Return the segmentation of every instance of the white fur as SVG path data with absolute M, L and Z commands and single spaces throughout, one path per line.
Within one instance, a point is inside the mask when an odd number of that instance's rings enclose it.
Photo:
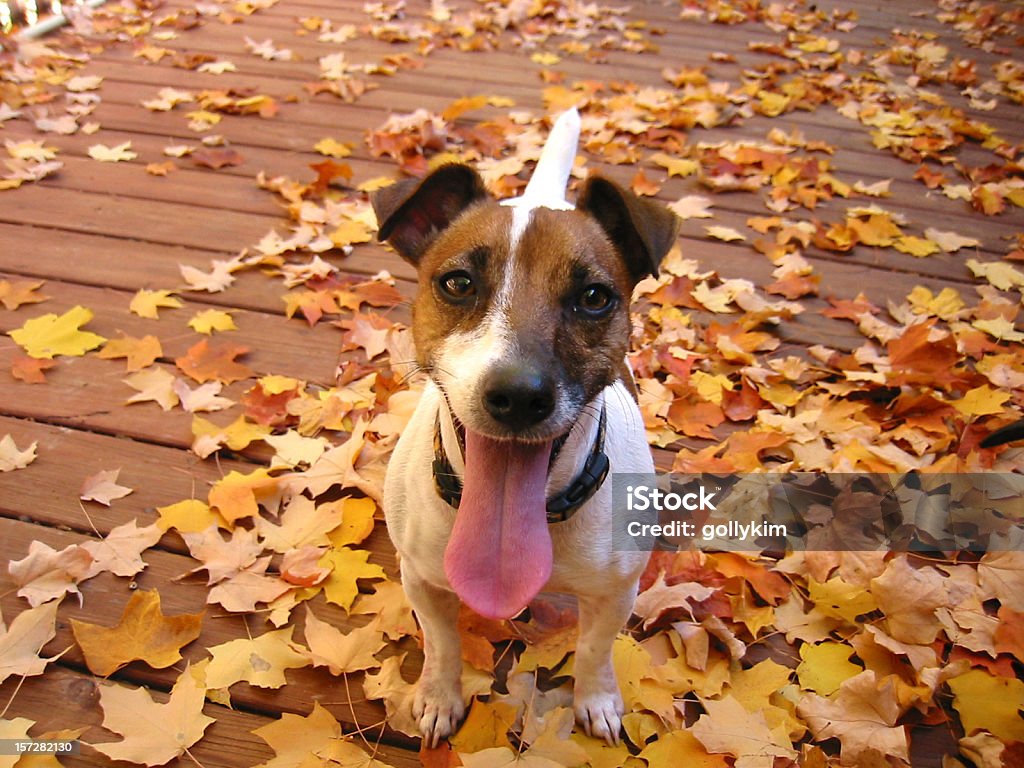
M 424 736 L 432 745 L 451 734 L 464 711 L 460 685 L 460 641 L 456 629 L 458 603 L 444 573 L 444 553 L 456 514 L 436 493 L 431 467 L 435 424 L 440 413 L 445 450 L 458 474 L 464 470 L 439 389 L 430 383 L 397 445 L 386 475 L 384 505 L 389 533 L 400 555 L 403 583 L 425 632 L 425 663 L 414 709 Z M 622 704 L 611 664 L 611 645 L 632 611 L 638 577 L 647 559 L 647 552 L 616 552 L 612 545 L 611 476 L 595 495 L 566 522 L 550 526 L 554 553 L 553 573 L 544 590 L 574 593 L 579 597 L 580 630 L 575 667 L 575 708 L 578 719 L 592 735 L 614 742 L 618 737 Z M 578 472 L 591 448 L 601 399 L 608 409 L 605 448 L 613 472 L 654 472 L 641 415 L 627 388 L 620 382 L 606 388 L 589 408 L 585 409 L 549 476 L 548 495 L 562 489 Z

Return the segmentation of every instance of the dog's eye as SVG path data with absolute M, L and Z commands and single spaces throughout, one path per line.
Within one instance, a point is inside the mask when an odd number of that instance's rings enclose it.
M 458 270 L 442 275 L 438 281 L 439 288 L 446 298 L 455 302 L 462 302 L 475 295 L 476 289 L 471 276 L 466 271 Z
M 604 285 L 593 284 L 584 288 L 577 298 L 576 307 L 585 314 L 593 318 L 603 317 L 611 311 L 615 304 L 615 297 L 611 290 Z

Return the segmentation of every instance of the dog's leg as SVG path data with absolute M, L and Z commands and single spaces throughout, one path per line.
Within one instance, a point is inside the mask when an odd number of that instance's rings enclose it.
M 580 630 L 575 659 L 574 707 L 576 718 L 590 736 L 603 739 L 610 744 L 618 744 L 623 704 L 612 663 L 612 646 L 619 632 L 631 615 L 636 593 L 635 589 L 613 590 L 599 596 L 579 595 L 579 622 Z
M 459 609 L 459 599 L 453 592 L 435 587 L 403 567 L 402 572 L 403 586 L 423 631 L 424 639 L 424 664 L 414 699 L 413 713 L 425 742 L 432 748 L 453 733 L 465 712 L 461 689 L 461 646 L 457 628 Z

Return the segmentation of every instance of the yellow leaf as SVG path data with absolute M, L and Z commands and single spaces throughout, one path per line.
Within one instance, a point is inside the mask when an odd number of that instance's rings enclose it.
M 531 61 L 532 61 L 543 66 L 553 66 L 559 63 L 561 59 L 558 55 L 548 52 L 539 52 L 531 55 Z
M 131 151 L 131 141 L 127 141 L 112 147 L 100 144 L 89 147 L 88 154 L 92 159 L 102 162 L 120 162 L 132 160 L 138 157 L 137 153 Z
M 977 239 L 963 236 L 951 231 L 942 231 L 931 228 L 925 230 L 925 237 L 929 240 L 935 243 L 946 253 L 953 253 L 965 247 L 979 247 L 980 243 Z
M 329 534 L 332 546 L 337 547 L 361 543 L 372 531 L 375 523 L 374 516 L 377 506 L 371 498 L 354 498 L 348 497 L 332 503 L 342 505 L 342 524 Z
M 259 378 L 257 382 L 267 395 L 276 395 L 295 390 L 299 390 L 305 388 L 305 382 L 295 378 L 274 374 L 265 376 Z
M 199 312 L 188 321 L 188 325 L 193 328 L 196 332 L 205 334 L 212 335 L 214 331 L 226 331 L 237 330 L 237 327 L 230 312 L 226 311 L 211 309 L 207 309 Z
M 289 626 L 278 630 L 271 631 L 252 639 L 239 639 L 226 642 L 208 649 L 212 657 L 206 672 L 206 686 L 215 689 L 227 688 L 235 683 L 245 681 L 262 688 L 279 688 L 286 684 L 285 671 L 308 666 L 311 662 L 303 652 L 303 648 L 292 641 L 293 626 Z
M 170 505 L 155 508 L 160 517 L 154 522 L 160 529 L 165 531 L 173 528 L 180 533 L 200 533 L 215 525 L 220 528 L 227 529 L 228 525 L 222 516 L 212 511 L 206 503 L 197 499 L 187 499 Z
M 664 153 L 657 153 L 650 158 L 652 162 L 666 169 L 670 177 L 676 176 L 685 177 L 695 173 L 700 169 L 700 164 L 695 160 L 673 157 Z
M 1001 315 L 991 319 L 979 320 L 974 321 L 972 325 L 977 328 L 999 340 L 1013 342 L 1024 342 L 1024 333 L 1016 330 L 1014 324 L 1010 321 Z
M 951 405 L 964 415 L 969 417 L 976 416 L 998 414 L 1003 412 L 1003 406 L 1010 398 L 1010 393 L 992 389 L 987 383 L 966 392 L 962 399 L 951 401 Z
M 235 470 L 214 484 L 209 493 L 209 506 L 215 509 L 231 524 L 242 517 L 252 517 L 258 514 L 258 502 L 276 491 L 278 481 L 270 476 L 266 468 L 259 468 L 248 474 L 243 474 Z
M 801 661 L 796 670 L 801 687 L 827 697 L 837 691 L 843 681 L 861 672 L 863 668 L 849 661 L 854 649 L 847 644 L 834 642 L 824 642 L 817 644 L 804 643 L 800 648 Z
M 788 96 L 781 94 L 762 91 L 758 94 L 759 102 L 759 112 L 764 115 L 770 117 L 774 117 L 779 115 L 786 110 L 791 100 Z
M 837 576 L 823 583 L 811 578 L 808 583 L 808 597 L 824 615 L 842 619 L 852 624 L 856 623 L 857 617 L 875 610 L 877 606 L 875 599 L 865 588 L 847 583 Z
M 965 733 L 969 735 L 976 730 L 986 730 L 1004 741 L 1024 741 L 1024 722 L 1020 713 L 1024 708 L 1024 683 L 1020 679 L 996 677 L 980 669 L 972 669 L 964 674 L 948 680 L 948 684 L 954 695 L 953 706 L 959 713 Z
M 60 600 L 56 599 L 22 611 L 14 618 L 6 629 L 0 621 L 0 683 L 12 675 L 33 676 L 42 674 L 48 662 L 56 658 L 44 659 L 39 657 L 39 652 L 56 634 L 56 617 Z
M 340 606 L 348 612 L 358 592 L 357 579 L 379 579 L 386 578 L 386 574 L 379 565 L 367 563 L 371 552 L 364 550 L 353 550 L 347 547 L 330 549 L 319 561 L 319 566 L 331 568 L 331 573 L 323 583 L 323 591 L 328 601 Z
M 689 768 L 727 768 L 732 764 L 722 755 L 709 753 L 695 735 L 685 730 L 673 730 L 646 745 L 638 757 L 644 760 L 649 768 L 672 768 L 683 765 Z
M 179 397 L 173 389 L 175 377 L 162 367 L 152 367 L 140 371 L 122 380 L 126 384 L 138 392 L 126 400 L 125 404 L 154 401 L 165 411 L 169 410 L 179 403 Z
M 339 159 L 349 157 L 352 153 L 352 145 L 347 143 L 340 142 L 335 139 L 327 137 L 321 140 L 314 145 L 314 149 L 319 153 L 326 156 Z
M 915 287 L 907 297 L 910 305 L 915 313 L 931 316 L 935 316 L 943 320 L 953 320 L 965 306 L 958 291 L 949 287 L 943 288 L 938 295 L 933 295 L 929 289 L 919 285 Z
M 486 702 L 475 699 L 465 720 L 456 734 L 451 737 L 450 742 L 453 748 L 461 753 L 471 753 L 494 747 L 512 747 L 507 735 L 517 718 L 517 711 L 514 706 L 500 701 Z
M 911 236 L 902 236 L 895 241 L 894 248 L 898 251 L 912 255 L 918 258 L 923 258 L 938 252 L 940 249 L 939 245 L 930 240 Z
M 180 308 L 184 305 L 179 299 L 173 296 L 171 291 L 163 289 L 157 290 L 141 289 L 135 294 L 130 303 L 129 308 L 131 312 L 141 317 L 149 319 L 158 319 L 158 308 Z
M 48 314 L 28 321 L 20 328 L 9 332 L 8 335 L 32 357 L 50 359 L 57 355 L 80 356 L 104 343 L 107 339 L 94 333 L 80 330 L 81 326 L 93 319 L 93 311 L 77 305 L 62 315 Z
M 1001 290 L 1008 290 L 1024 288 L 1024 274 L 1006 262 L 980 262 L 975 259 L 968 259 L 965 263 L 976 277 L 982 277 L 995 287 Z
M 734 386 L 725 374 L 712 375 L 701 371 L 694 371 L 691 377 L 691 382 L 695 387 L 700 397 L 704 400 L 721 405 L 724 391 L 732 391 Z
M 156 669 L 162 669 L 177 663 L 181 658 L 180 649 L 199 637 L 203 613 L 166 616 L 162 613 L 159 593 L 155 590 L 138 590 L 133 592 L 116 626 L 109 628 L 71 618 L 73 634 L 84 655 L 86 664 L 94 674 L 105 677 L 132 661 L 140 660 Z

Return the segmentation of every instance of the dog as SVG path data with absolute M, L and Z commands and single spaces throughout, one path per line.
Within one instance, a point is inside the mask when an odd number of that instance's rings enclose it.
M 573 593 L 578 597 L 579 633 L 575 659 L 574 712 L 588 735 L 617 743 L 623 707 L 611 660 L 612 643 L 631 614 L 646 553 L 615 551 L 612 542 L 612 491 L 607 472 L 652 473 L 654 469 L 626 355 L 631 329 L 629 305 L 635 283 L 653 273 L 676 240 L 680 220 L 666 208 L 638 197 L 601 175 L 583 181 L 574 206 L 564 199 L 580 133 L 580 115 L 571 109 L 555 123 L 523 195 L 500 203 L 490 198 L 479 175 L 466 164 L 443 165 L 421 181 L 409 179 L 378 191 L 371 200 L 379 223 L 379 236 L 418 270 L 412 325 L 417 367 L 429 376 L 422 398 L 395 448 L 385 478 L 384 507 L 388 531 L 400 556 L 401 580 L 424 634 L 424 663 L 412 709 L 423 737 L 432 747 L 453 733 L 463 715 L 460 642 L 456 627 L 460 600 L 482 616 L 501 619 L 515 617 L 541 590 Z

